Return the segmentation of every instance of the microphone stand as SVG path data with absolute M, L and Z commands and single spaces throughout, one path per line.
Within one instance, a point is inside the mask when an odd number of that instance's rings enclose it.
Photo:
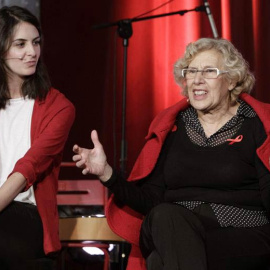
M 132 26 L 130 20 L 123 20 L 118 23 L 118 34 L 123 40 L 123 49 L 124 47 L 123 55 L 124 53 L 123 60 L 123 72 L 122 93 L 122 120 L 121 141 L 121 148 L 120 165 L 120 169 L 123 177 L 125 176 L 126 172 L 127 151 L 126 134 L 126 104 L 127 82 L 127 63 L 128 51 L 129 39 L 132 35 L 133 33 Z
M 126 103 L 127 81 L 127 60 L 129 40 L 133 33 L 132 27 L 132 23 L 135 22 L 157 18 L 162 17 L 175 15 L 179 15 L 183 16 L 185 13 L 194 11 L 199 12 L 206 12 L 206 7 L 203 5 L 194 8 L 194 9 L 185 10 L 181 10 L 169 13 L 160 14 L 152 16 L 141 17 L 130 19 L 125 19 L 110 23 L 106 23 L 92 26 L 94 29 L 109 28 L 107 27 L 117 26 L 118 35 L 123 39 L 124 54 L 123 57 L 123 73 L 122 96 L 122 119 L 121 148 L 120 167 L 121 173 L 125 178 L 126 170 L 127 153 L 126 140 Z
M 201 12 L 206 12 L 206 8 L 203 4 L 202 6 L 195 7 L 194 9 L 184 10 L 175 11 L 175 12 L 159 14 L 151 16 L 141 17 L 129 19 L 125 19 L 110 23 L 107 23 L 96 25 L 93 26 L 94 29 L 98 29 L 105 28 L 113 26 L 119 26 L 123 21 L 126 22 L 131 22 L 129 23 L 135 22 L 152 19 L 162 17 L 175 15 L 179 15 L 183 16 L 185 13 L 194 11 Z

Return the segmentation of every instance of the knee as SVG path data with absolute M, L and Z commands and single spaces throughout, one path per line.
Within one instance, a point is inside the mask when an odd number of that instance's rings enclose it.
M 172 224 L 176 225 L 186 226 L 190 226 L 188 225 L 193 224 L 192 226 L 198 227 L 198 228 L 202 229 L 203 227 L 199 219 L 189 210 L 179 205 L 171 203 L 163 203 L 153 208 L 145 218 L 144 223 L 145 224 L 151 228 L 152 228 L 152 225 L 161 227 L 172 226 Z
M 163 203 L 156 206 L 151 210 L 146 218 L 149 219 L 150 222 L 151 220 L 151 224 L 158 224 L 163 220 L 168 220 L 176 218 L 174 217 L 178 215 L 179 215 L 180 207 L 177 205 L 169 203 Z

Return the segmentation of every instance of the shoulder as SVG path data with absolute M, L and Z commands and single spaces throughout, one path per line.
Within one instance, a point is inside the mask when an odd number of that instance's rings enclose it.
M 254 110 L 258 116 L 260 121 L 262 122 L 265 131 L 268 135 L 270 132 L 270 104 L 262 102 L 256 99 L 245 93 L 243 94 L 241 94 L 240 98 L 250 105 Z
M 255 113 L 264 113 L 270 112 L 270 104 L 268 103 L 262 102 L 258 100 L 250 95 L 246 93 L 244 93 L 240 95 L 240 99 L 244 100 L 247 103 L 257 112 Z
M 71 101 L 68 100 L 63 93 L 53 88 L 51 88 L 47 95 L 45 99 L 43 100 L 36 99 L 35 101 L 33 113 L 33 120 L 41 121 L 41 119 L 48 119 L 48 120 L 52 119 L 57 116 L 60 118 L 65 118 L 63 119 L 68 120 L 69 119 L 72 123 L 75 118 L 75 108 Z
M 251 133 L 256 143 L 256 146 L 257 148 L 261 146 L 266 139 L 267 137 L 263 124 L 259 117 L 257 115 L 254 117 L 250 118 L 246 118 L 247 124 L 246 129 L 248 130 L 245 132 Z
M 157 129 L 161 130 L 162 129 L 166 129 L 172 125 L 173 125 L 177 116 L 179 112 L 187 108 L 189 105 L 186 98 L 184 98 L 177 103 L 172 106 L 169 107 L 160 112 L 154 119 L 151 124 L 149 128 L 149 134 L 153 132 Z
M 47 95 L 45 100 L 50 101 L 59 102 L 59 101 L 69 105 L 72 106 L 73 106 L 73 105 L 69 99 L 61 92 L 58 90 L 54 88 L 51 88 Z
M 58 90 L 54 88 L 51 88 L 48 93 L 45 99 L 43 100 L 36 100 L 36 104 L 39 105 L 43 105 L 39 107 L 42 107 L 55 109 L 68 108 L 71 110 L 75 111 L 75 108 L 71 101 L 62 93 Z

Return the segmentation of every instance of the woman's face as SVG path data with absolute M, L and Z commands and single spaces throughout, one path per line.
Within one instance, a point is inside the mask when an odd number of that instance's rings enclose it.
M 187 90 L 190 103 L 196 110 L 204 113 L 213 112 L 222 109 L 227 109 L 230 101 L 229 94 L 229 90 L 233 90 L 234 84 L 229 82 L 226 78 L 225 74 L 221 74 L 215 79 L 207 79 L 203 77 L 201 72 L 197 72 L 193 79 L 186 79 Z M 189 63 L 189 68 L 195 68 L 199 70 L 202 70 L 206 68 L 217 68 L 220 70 L 224 70 L 223 58 L 221 54 L 215 50 L 209 50 L 197 54 L 193 60 Z
M 40 56 L 40 38 L 39 33 L 35 26 L 31 24 L 25 22 L 21 22 L 14 28 L 14 33 L 11 38 L 11 44 L 5 56 L 6 63 L 8 70 L 9 78 L 13 79 L 17 77 L 22 78 L 31 75 L 35 73 L 37 64 Z

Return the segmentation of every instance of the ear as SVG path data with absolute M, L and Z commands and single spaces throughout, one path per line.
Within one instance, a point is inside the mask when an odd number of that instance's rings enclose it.
M 236 87 L 236 82 L 232 81 L 229 81 L 229 83 L 228 90 L 231 91 Z

